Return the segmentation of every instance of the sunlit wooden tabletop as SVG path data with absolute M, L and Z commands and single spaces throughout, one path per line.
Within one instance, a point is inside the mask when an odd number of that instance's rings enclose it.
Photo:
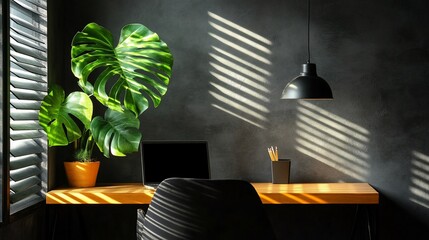
M 367 183 L 323 183 L 283 184 L 261 183 L 252 183 L 264 204 L 379 204 L 379 195 L 377 191 Z M 61 188 L 50 191 L 46 194 L 46 203 L 49 204 L 149 204 L 153 196 L 155 189 L 136 183 L 131 184 L 117 184 L 87 188 Z
M 255 183 L 252 184 L 261 198 L 262 202 L 265 204 L 379 204 L 379 193 L 371 186 L 367 183 L 319 183 L 287 184 Z

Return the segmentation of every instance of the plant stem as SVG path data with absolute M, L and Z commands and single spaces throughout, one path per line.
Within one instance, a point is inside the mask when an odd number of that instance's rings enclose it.
M 91 132 L 89 129 L 84 129 L 84 130 L 80 139 L 75 143 L 76 157 L 78 161 L 84 162 L 88 162 L 92 161 L 92 154 L 93 148 L 95 143 Z

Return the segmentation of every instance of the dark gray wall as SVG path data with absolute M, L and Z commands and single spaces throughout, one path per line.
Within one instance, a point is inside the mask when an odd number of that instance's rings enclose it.
M 429 215 L 429 116 L 428 105 L 429 39 L 428 16 L 429 2 L 425 0 L 400 1 L 396 0 L 369 1 L 333 0 L 312 0 L 311 37 L 311 60 L 317 64 L 319 75 L 327 80 L 332 88 L 335 100 L 331 101 L 287 101 L 279 99 L 282 90 L 288 81 L 299 74 L 301 66 L 306 60 L 306 2 L 298 0 L 236 0 L 126 1 L 77 0 L 73 1 L 50 1 L 52 14 L 50 33 L 50 81 L 60 82 L 70 89 L 77 89 L 70 68 L 70 43 L 73 35 L 88 23 L 94 21 L 111 30 L 116 38 L 123 25 L 134 22 L 142 23 L 159 34 L 169 46 L 175 59 L 171 84 L 159 108 L 147 110 L 142 119 L 143 139 L 205 139 L 209 141 L 212 173 L 213 178 L 238 178 L 254 181 L 270 181 L 270 164 L 266 148 L 274 144 L 279 147 L 280 157 L 292 159 L 292 182 L 368 182 L 381 192 L 382 199 L 379 211 L 379 239 L 418 239 L 417 234 L 428 235 Z M 110 182 L 125 181 L 138 181 L 140 177 L 138 155 L 127 158 L 103 160 L 99 181 Z M 63 175 L 60 165 L 54 177 L 61 179 Z M 57 158 L 68 156 L 64 151 L 59 151 Z M 301 226 L 305 231 L 312 226 Z
M 44 240 L 48 239 L 45 233 L 46 222 L 45 221 L 46 217 L 45 212 L 46 209 L 44 205 L 39 204 L 35 207 L 33 207 L 17 214 L 16 214 L 5 222 L 0 225 L 0 240 Z

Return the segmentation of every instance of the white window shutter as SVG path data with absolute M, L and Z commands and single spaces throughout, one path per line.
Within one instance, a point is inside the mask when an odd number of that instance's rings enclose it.
M 47 93 L 47 0 L 10 0 L 10 7 L 10 166 L 10 214 L 15 213 L 27 207 L 44 200 L 44 194 L 46 190 L 46 174 L 47 144 L 46 137 L 38 122 L 38 113 L 42 99 Z

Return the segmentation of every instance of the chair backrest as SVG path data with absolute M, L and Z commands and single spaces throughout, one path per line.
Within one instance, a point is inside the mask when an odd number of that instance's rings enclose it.
M 197 240 L 214 239 L 225 240 L 232 239 L 236 240 L 243 239 L 262 239 L 264 240 L 275 239 L 275 235 L 260 198 L 254 188 L 249 182 L 242 180 L 223 179 L 225 180 L 185 178 L 168 178 L 159 185 L 145 214 L 143 224 L 143 239 L 166 239 L 170 240 L 177 239 Z

